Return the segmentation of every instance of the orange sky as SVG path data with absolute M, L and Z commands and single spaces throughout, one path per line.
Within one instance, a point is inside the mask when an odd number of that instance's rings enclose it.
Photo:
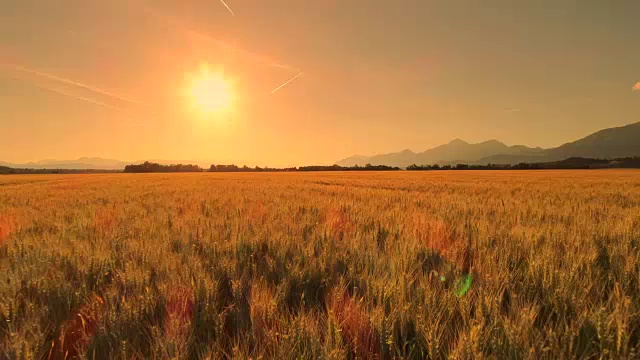
M 420 151 L 458 137 L 472 142 L 496 138 L 509 144 L 552 147 L 606 127 L 622 125 L 640 120 L 640 93 L 631 90 L 640 79 L 640 25 L 636 17 L 640 10 L 640 1 L 562 0 L 511 1 L 361 0 L 226 0 L 235 17 L 217 0 L 136 0 L 83 1 L 77 0 L 23 0 L 3 4 L 0 27 L 0 161 L 23 162 L 47 158 L 72 159 L 88 155 L 126 160 L 175 159 L 275 166 L 330 163 L 353 154 L 372 154 L 410 149 Z M 202 63 L 222 72 L 233 88 L 233 110 L 203 116 L 189 106 L 183 90 L 190 75 L 197 73 Z M 274 93 L 274 89 L 301 72 L 305 73 Z

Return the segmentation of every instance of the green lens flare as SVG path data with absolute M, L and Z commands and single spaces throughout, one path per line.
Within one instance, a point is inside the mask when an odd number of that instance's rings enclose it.
M 460 297 L 464 296 L 470 289 L 473 281 L 472 275 L 470 274 L 464 274 L 460 280 L 459 280 L 457 285 L 456 288 L 456 294 L 459 298 Z

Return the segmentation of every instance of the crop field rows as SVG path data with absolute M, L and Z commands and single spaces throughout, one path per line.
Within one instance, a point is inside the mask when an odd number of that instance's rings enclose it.
M 587 170 L 583 171 L 470 171 L 345 173 L 18 175 L 0 177 L 0 358 L 92 358 L 133 359 L 164 358 L 333 358 L 461 358 L 637 358 L 640 354 L 640 172 L 633 170 Z M 467 293 L 457 292 L 458 282 L 467 273 L 474 279 Z

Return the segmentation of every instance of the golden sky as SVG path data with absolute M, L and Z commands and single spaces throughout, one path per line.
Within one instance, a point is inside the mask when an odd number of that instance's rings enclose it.
M 496 138 L 508 144 L 553 147 L 606 127 L 623 125 L 640 120 L 640 72 L 640 1 L 632 0 L 499 0 L 225 0 L 229 9 L 219 0 L 22 0 L 4 2 L 0 14 L 0 161 L 23 162 L 46 158 L 69 159 L 92 156 L 134 161 L 145 159 L 187 160 L 274 166 L 330 163 L 353 154 L 368 155 L 410 149 L 419 152 L 457 137 L 473 142 Z

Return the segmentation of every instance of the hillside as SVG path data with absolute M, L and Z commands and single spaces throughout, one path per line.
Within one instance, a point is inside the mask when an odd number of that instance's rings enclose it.
M 358 155 L 341 160 L 336 163 L 343 166 L 363 165 L 367 163 L 374 165 L 385 165 L 405 167 L 414 164 L 422 165 L 431 164 L 456 164 L 460 163 L 479 164 L 515 164 L 523 162 L 531 163 L 556 161 L 574 157 L 594 158 L 605 159 L 640 156 L 640 122 L 620 127 L 604 129 L 581 139 L 567 143 L 556 148 L 544 149 L 539 147 L 533 148 L 521 145 L 508 146 L 497 140 L 493 140 L 472 144 L 459 139 L 454 140 L 446 144 L 435 147 L 419 153 L 407 149 L 401 152 L 377 155 L 369 157 Z

